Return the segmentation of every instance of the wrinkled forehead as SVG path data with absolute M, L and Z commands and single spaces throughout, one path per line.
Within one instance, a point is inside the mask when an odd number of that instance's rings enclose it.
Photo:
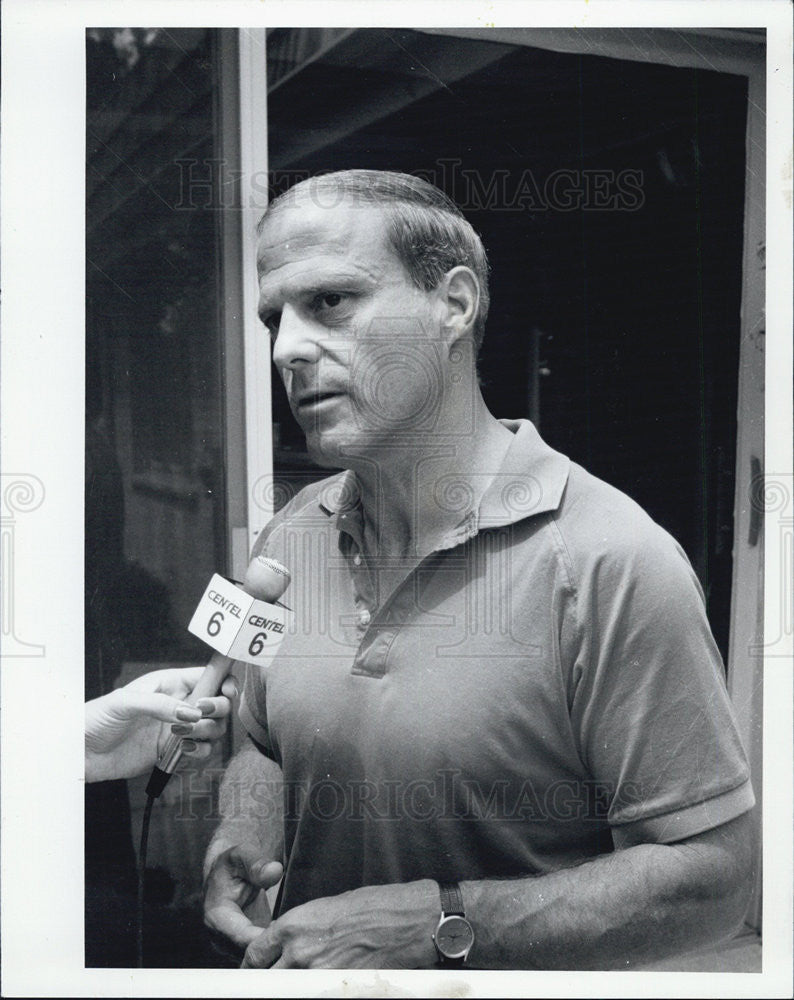
M 272 208 L 265 217 L 257 245 L 257 265 L 259 273 L 263 274 L 287 262 L 312 255 L 344 259 L 357 258 L 368 260 L 387 254 L 397 259 L 386 239 L 384 213 L 377 205 L 361 203 L 355 199 L 326 196 L 323 200 L 308 193 L 289 198 Z

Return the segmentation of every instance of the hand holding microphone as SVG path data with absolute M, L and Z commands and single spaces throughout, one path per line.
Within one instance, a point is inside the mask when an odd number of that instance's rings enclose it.
M 88 782 L 129 778 L 145 773 L 157 762 L 157 742 L 165 722 L 182 725 L 191 738 L 182 742 L 182 752 L 196 759 L 206 758 L 211 752 L 211 743 L 224 735 L 227 718 L 231 711 L 231 700 L 236 693 L 233 676 L 229 676 L 224 682 L 219 696 L 204 699 L 197 707 L 190 707 L 186 699 L 203 673 L 203 668 L 199 666 L 164 669 L 148 673 L 119 688 L 85 703 L 85 777 Z
M 243 592 L 258 601 L 275 604 L 290 584 L 290 572 L 275 560 L 259 555 L 249 565 L 243 585 Z M 216 650 L 187 700 L 190 705 L 195 705 L 200 699 L 217 695 L 236 658 Z M 219 609 L 214 610 L 206 624 L 206 635 L 214 639 L 219 635 L 227 620 L 235 627 L 245 617 L 238 606 L 228 597 L 228 587 L 212 589 L 212 583 L 201 602 L 208 600 Z M 165 745 L 147 786 L 146 794 L 154 798 L 159 796 L 177 765 L 183 752 L 181 735 L 172 734 Z M 261 623 L 254 626 L 265 630 L 256 632 L 248 646 L 249 657 L 253 658 L 265 648 L 269 626 L 278 632 L 283 631 L 283 624 L 253 614 L 246 623 Z M 196 631 L 195 622 L 202 608 L 201 603 L 191 624 L 191 631 Z M 226 583 L 219 578 L 213 577 L 213 582 Z

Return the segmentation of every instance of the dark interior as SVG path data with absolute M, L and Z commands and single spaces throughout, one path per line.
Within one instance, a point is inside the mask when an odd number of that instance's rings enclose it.
M 275 82 L 269 97 L 270 168 L 274 193 L 307 175 L 357 166 L 417 172 L 453 196 L 483 238 L 492 266 L 492 306 L 479 366 L 486 400 L 496 416 L 533 418 L 548 443 L 631 496 L 680 541 L 693 563 L 707 595 L 709 616 L 726 662 L 729 621 L 744 181 L 746 79 L 722 74 L 396 30 L 357 30 L 291 77 L 281 54 L 288 45 L 288 29 L 276 29 L 269 40 Z M 285 477 L 300 461 L 301 435 L 278 391 L 275 410 L 283 445 L 276 462 Z

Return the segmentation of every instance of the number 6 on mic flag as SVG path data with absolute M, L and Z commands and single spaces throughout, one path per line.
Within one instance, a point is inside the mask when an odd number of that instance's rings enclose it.
M 188 626 L 188 630 L 218 651 L 231 659 L 262 666 L 270 663 L 286 632 L 291 613 L 287 608 L 256 599 L 215 573 L 205 591 Z

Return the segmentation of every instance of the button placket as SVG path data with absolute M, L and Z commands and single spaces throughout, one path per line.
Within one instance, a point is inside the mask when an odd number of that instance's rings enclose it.
M 368 560 L 364 557 L 357 540 L 349 536 L 351 544 L 346 554 L 353 582 L 354 597 L 358 618 L 355 623 L 360 635 L 358 648 L 351 673 L 376 678 L 383 677 L 387 671 L 387 663 L 393 646 L 401 629 L 410 619 L 416 600 L 407 594 L 408 588 L 412 590 L 417 586 L 418 572 L 444 556 L 439 550 L 430 553 L 413 566 L 382 606 L 376 607 L 376 594 L 373 579 Z
M 347 563 L 353 586 L 353 597 L 356 610 L 353 622 L 360 634 L 361 642 L 370 622 L 375 608 L 376 600 L 372 578 L 366 561 L 362 555 L 362 527 L 360 517 L 355 516 L 355 512 L 346 512 L 339 515 L 337 523 L 340 530 L 339 547 Z M 351 619 L 346 615 L 348 624 Z
M 376 593 L 374 583 L 367 560 L 363 557 L 360 547 L 356 546 L 351 562 L 353 567 L 352 571 L 356 598 L 356 602 L 359 618 L 359 627 L 367 628 L 376 609 Z
M 392 649 L 402 627 L 407 621 L 415 601 L 406 597 L 407 589 L 415 587 L 419 568 L 427 563 L 427 557 L 410 570 L 406 577 L 397 587 L 384 604 L 375 614 L 368 617 L 368 626 L 354 663 L 353 673 L 362 674 L 374 677 L 383 677 L 387 672 L 388 660 Z

